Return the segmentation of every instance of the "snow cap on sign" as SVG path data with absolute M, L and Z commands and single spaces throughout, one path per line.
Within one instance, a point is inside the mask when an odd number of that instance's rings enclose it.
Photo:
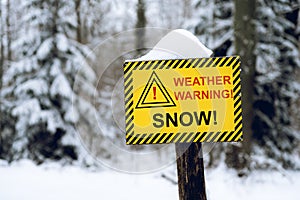
M 145 55 L 139 58 L 134 60 L 135 61 L 148 60 L 171 59 L 195 58 L 204 57 L 210 57 L 213 52 L 200 42 L 197 37 L 190 32 L 186 30 L 182 29 L 177 29 L 170 32 L 159 41 L 152 50 Z

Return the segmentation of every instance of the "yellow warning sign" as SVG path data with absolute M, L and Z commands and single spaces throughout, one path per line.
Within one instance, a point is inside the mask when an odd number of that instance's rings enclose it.
M 201 58 L 189 59 L 167 60 L 139 61 L 128 61 L 124 63 L 124 76 L 126 123 L 126 144 L 141 144 L 197 142 L 217 142 L 242 141 L 241 89 L 240 82 L 240 63 L 238 55 L 230 57 Z

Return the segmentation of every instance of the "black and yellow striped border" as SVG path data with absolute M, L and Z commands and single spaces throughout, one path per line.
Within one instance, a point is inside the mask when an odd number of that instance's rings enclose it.
M 243 140 L 242 129 L 242 117 L 241 98 L 240 69 L 240 60 L 239 56 L 232 56 L 228 57 L 221 57 L 199 58 L 183 59 L 161 60 L 137 61 L 126 61 L 124 64 L 124 83 L 125 105 L 125 114 L 126 136 L 126 144 L 132 145 L 133 144 L 151 144 L 174 143 L 208 142 L 238 142 Z M 193 68 L 204 68 L 207 67 L 227 67 L 232 68 L 233 74 L 234 111 L 234 121 L 235 129 L 234 131 L 216 132 L 185 132 L 163 133 L 135 133 L 133 119 L 134 119 L 133 84 L 132 72 L 135 70 L 145 70 L 168 69 Z

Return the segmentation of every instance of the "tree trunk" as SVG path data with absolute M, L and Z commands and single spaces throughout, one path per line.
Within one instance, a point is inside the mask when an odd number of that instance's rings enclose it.
M 178 175 L 178 179 L 179 199 L 182 200 L 206 200 L 205 180 L 204 175 L 204 169 L 203 158 L 202 147 L 201 143 L 194 143 L 190 144 L 176 144 L 177 168 Z
M 83 42 L 81 28 L 82 27 L 81 18 L 80 9 L 81 11 L 80 7 L 81 9 L 81 0 L 76 0 L 75 3 L 75 9 L 77 20 L 77 25 L 76 34 L 77 40 L 80 44 L 81 43 Z
M 58 31 L 58 20 L 59 18 L 58 13 L 60 5 L 59 2 L 60 4 L 59 0 L 55 0 L 53 3 L 52 11 L 51 12 L 53 13 L 51 13 L 53 17 L 53 19 L 52 23 L 49 27 L 45 27 L 50 30 L 51 30 L 52 34 L 52 37 L 53 35 L 55 39 L 54 43 L 53 54 L 54 58 L 56 56 L 58 51 L 57 46 L 57 39 L 56 39 Z
M 184 0 L 183 15 L 184 19 L 188 19 L 192 16 L 191 13 L 192 15 L 191 8 L 191 0 Z
M 242 98 L 243 122 L 243 137 L 244 135 L 243 149 L 241 150 L 238 146 L 232 145 L 227 156 L 227 165 L 229 162 L 232 167 L 239 169 L 245 168 L 248 164 L 248 157 L 250 153 L 251 149 L 252 127 L 253 118 L 254 86 L 255 66 L 256 62 L 255 49 L 256 42 L 256 38 L 255 21 L 254 23 L 255 16 L 256 0 L 234 0 L 235 9 L 234 18 L 234 22 L 235 50 L 236 54 L 241 55 L 242 69 L 241 77 L 242 85 Z M 242 153 L 242 156 L 238 155 Z
M 4 35 L 4 31 L 3 27 L 4 25 L 2 22 L 2 6 L 0 3 L 0 26 L 1 24 L 0 29 L 0 90 L 2 87 L 2 73 L 4 61 L 4 48 L 3 41 Z M 1 114 L 0 116 L 1 118 Z
M 136 43 L 135 47 L 138 55 L 139 54 L 140 54 L 145 46 L 145 30 L 143 29 L 146 25 L 147 21 L 146 23 L 145 8 L 145 4 L 144 0 L 138 0 L 137 9 L 137 16 L 136 29 L 135 33 L 136 37 Z
M 12 57 L 11 44 L 11 31 L 10 16 L 11 12 L 10 14 L 10 0 L 7 0 L 6 9 L 6 26 L 7 30 L 6 34 L 7 42 L 7 60 L 10 61 L 11 61 Z
M 300 9 L 299 7 L 298 14 L 297 25 L 296 29 L 298 32 L 299 35 L 300 33 Z M 300 58 L 300 36 L 298 36 L 298 48 L 299 50 L 298 53 L 299 51 L 298 55 Z
M 4 55 L 3 35 L 4 36 L 3 30 L 2 15 L 2 4 L 0 3 L 0 36 L 0 92 L 2 89 L 2 81 L 3 73 Z M 0 156 L 1 156 L 3 151 L 2 134 L 2 129 L 3 131 L 2 124 L 2 104 L 2 98 L 0 94 Z

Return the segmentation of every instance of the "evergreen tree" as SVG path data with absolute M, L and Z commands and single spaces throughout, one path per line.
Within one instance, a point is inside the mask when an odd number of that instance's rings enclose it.
M 291 126 L 291 112 L 290 107 L 293 99 L 298 98 L 300 94 L 296 93 L 294 72 L 300 65 L 297 36 L 295 34 L 297 23 L 297 10 L 293 9 L 298 5 L 297 1 L 280 0 L 276 1 L 266 0 L 258 0 L 257 21 L 257 34 L 258 38 L 257 51 L 256 78 L 256 90 L 254 108 L 255 108 L 254 129 L 254 136 L 259 146 L 263 146 L 263 152 L 270 158 L 276 161 L 285 168 L 295 167 L 295 160 L 293 155 L 299 142 L 298 133 Z M 271 162 L 271 167 L 279 167 Z
M 75 125 L 82 117 L 86 118 L 91 116 L 93 106 L 81 96 L 78 95 L 80 91 L 85 91 L 85 98 L 93 93 L 93 83 L 95 80 L 95 75 L 87 63 L 84 58 L 90 53 L 87 48 L 76 42 L 76 19 L 74 15 L 74 1 L 50 0 L 31 0 L 29 1 L 22 1 L 20 8 L 25 15 L 22 16 L 22 22 L 18 33 L 20 37 L 14 44 L 15 48 L 15 52 L 18 58 L 17 62 L 12 62 L 9 68 L 6 72 L 4 82 L 7 88 L 2 92 L 5 97 L 6 101 L 10 102 L 6 107 L 16 120 L 15 124 L 16 134 L 12 136 L 13 144 L 12 151 L 14 160 L 26 157 L 34 160 L 39 163 L 43 162 L 46 159 L 71 161 L 74 160 L 83 159 L 82 151 L 75 134 L 76 132 Z
M 216 0 L 211 1 L 207 0 L 203 0 L 192 2 L 195 8 L 192 19 L 187 22 L 185 26 L 196 35 L 198 36 L 200 41 L 206 45 L 214 51 L 214 56 L 220 56 L 231 55 L 233 52 L 233 16 L 233 4 L 232 0 L 224 0 L 226 1 Z
M 253 84 L 255 89 L 253 96 L 253 111 L 254 117 L 252 126 L 253 132 L 252 137 L 254 146 L 252 163 L 255 163 L 249 167 L 278 167 L 281 165 L 288 168 L 296 166 L 295 158 L 293 162 L 293 157 L 296 147 L 299 142 L 298 132 L 292 128 L 291 110 L 290 108 L 294 99 L 299 98 L 299 90 L 296 83 L 293 74 L 300 65 L 298 43 L 299 34 L 296 30 L 299 8 L 299 2 L 295 0 L 290 1 L 286 0 L 257 0 L 256 6 L 255 23 L 256 28 L 255 37 L 256 40 L 255 51 L 257 58 L 255 65 L 255 79 Z M 202 1 L 195 0 L 193 3 L 195 10 L 191 20 L 186 23 L 186 27 L 197 35 L 201 41 L 210 48 L 214 50 L 215 56 L 223 56 L 227 55 L 240 54 L 240 52 L 235 52 L 233 45 L 234 41 L 233 22 L 234 5 L 232 0 L 221 1 L 217 0 L 210 1 L 206 0 Z M 209 155 L 216 160 L 223 151 L 223 147 L 218 144 L 218 151 L 216 147 Z M 230 166 L 236 166 L 235 159 L 230 163 L 226 163 Z M 263 155 L 267 155 L 268 159 L 255 159 Z M 237 156 L 239 159 L 242 155 L 239 152 Z M 249 119 L 243 119 L 245 123 Z M 242 69 L 244 66 L 242 59 Z

